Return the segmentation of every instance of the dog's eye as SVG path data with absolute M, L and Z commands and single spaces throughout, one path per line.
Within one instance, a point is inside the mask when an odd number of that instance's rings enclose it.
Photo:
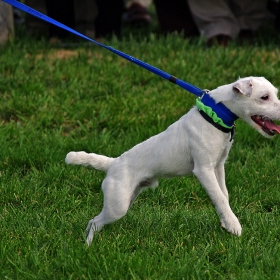
M 267 95 L 265 95 L 260 98 L 263 100 L 268 100 L 269 98 L 269 96 Z

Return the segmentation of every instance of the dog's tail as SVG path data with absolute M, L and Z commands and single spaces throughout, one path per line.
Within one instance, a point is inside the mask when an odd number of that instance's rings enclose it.
M 78 165 L 89 166 L 95 168 L 95 169 L 107 172 L 111 164 L 115 159 L 116 158 L 105 157 L 107 156 L 100 155 L 93 153 L 87 153 L 82 151 L 80 152 L 73 152 L 73 151 L 68 153 L 64 161 L 68 164 Z

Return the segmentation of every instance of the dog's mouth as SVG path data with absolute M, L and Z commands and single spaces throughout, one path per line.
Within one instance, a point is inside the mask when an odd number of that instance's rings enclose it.
M 272 120 L 266 117 L 257 115 L 254 115 L 250 117 L 255 123 L 259 125 L 264 132 L 271 136 L 273 136 L 277 133 L 280 134 L 280 126 L 275 124 Z

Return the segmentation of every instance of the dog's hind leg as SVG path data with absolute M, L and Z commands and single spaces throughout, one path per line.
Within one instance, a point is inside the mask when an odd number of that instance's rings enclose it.
M 118 220 L 124 216 L 129 208 L 131 200 L 133 193 L 133 187 L 128 186 L 127 183 L 120 180 L 118 181 L 114 179 L 106 177 L 102 184 L 102 188 L 104 196 L 104 201 L 103 208 L 100 214 L 89 221 L 86 231 L 87 233 L 87 238 L 86 240 L 88 245 L 90 245 L 93 239 L 94 233 L 96 231 L 100 231 L 104 225 L 114 222 Z

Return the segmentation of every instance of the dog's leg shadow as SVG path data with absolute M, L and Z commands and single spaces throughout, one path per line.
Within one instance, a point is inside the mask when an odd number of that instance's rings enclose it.
M 146 189 L 149 188 L 155 189 L 159 184 L 157 180 L 155 179 L 149 179 L 141 182 L 140 183 L 136 188 L 134 192 L 131 197 L 130 206 L 131 208 L 131 206 L 141 192 Z

